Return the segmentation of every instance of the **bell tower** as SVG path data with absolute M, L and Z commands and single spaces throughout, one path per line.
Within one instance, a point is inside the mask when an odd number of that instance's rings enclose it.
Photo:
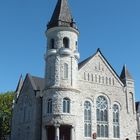
M 135 93 L 134 86 L 134 81 L 131 75 L 128 70 L 126 65 L 124 65 L 121 73 L 120 78 L 124 84 L 126 96 L 126 105 L 127 113 L 132 113 L 132 111 L 134 115 L 136 113 L 135 108 L 135 101 L 134 97 Z
M 42 140 L 50 140 L 55 139 L 59 140 L 64 138 L 64 136 L 66 140 L 74 140 L 75 133 L 74 128 L 75 130 L 77 114 L 78 110 L 76 110 L 75 106 L 80 106 L 77 102 L 79 95 L 79 90 L 77 90 L 78 66 L 79 55 L 78 48 L 78 40 L 79 32 L 73 19 L 69 8 L 67 0 L 58 0 L 54 11 L 50 21 L 47 26 L 46 34 L 47 40 L 47 47 L 45 57 L 46 66 L 45 69 L 45 88 L 43 94 L 43 102 L 42 125 L 43 123 L 42 130 Z
M 57 4 L 51 19 L 47 26 L 46 37 L 47 35 L 47 49 L 45 58 L 46 64 L 45 78 L 46 88 L 51 87 L 71 88 L 77 88 L 77 84 L 76 86 L 77 81 L 78 61 L 79 57 L 78 48 L 78 37 L 79 33 L 75 23 L 73 20 L 71 13 L 68 6 L 67 0 L 58 0 Z

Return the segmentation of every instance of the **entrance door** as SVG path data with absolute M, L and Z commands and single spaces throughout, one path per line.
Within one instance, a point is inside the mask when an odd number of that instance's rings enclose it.
M 60 128 L 60 140 L 70 140 L 70 134 L 71 126 L 67 125 L 61 125 Z
M 48 126 L 47 129 L 47 134 L 48 140 L 55 140 L 55 127 L 53 126 Z

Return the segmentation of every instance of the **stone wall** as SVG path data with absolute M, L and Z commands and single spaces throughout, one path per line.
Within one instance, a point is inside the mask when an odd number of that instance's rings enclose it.
M 41 136 L 40 137 L 41 127 L 41 103 L 40 99 L 35 97 L 35 91 L 34 91 L 28 78 L 27 78 L 23 86 L 19 96 L 16 102 L 15 103 L 13 111 L 12 124 L 11 140 L 39 140 Z

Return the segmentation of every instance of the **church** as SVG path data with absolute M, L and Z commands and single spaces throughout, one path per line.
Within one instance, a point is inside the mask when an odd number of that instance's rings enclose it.
M 25 79 L 20 78 L 16 91 L 16 95 L 13 102 L 13 114 L 11 128 L 11 140 L 91 140 L 95 139 L 100 140 L 140 140 L 140 102 L 135 102 L 135 92 L 134 81 L 125 64 L 123 67 L 121 74 L 118 75 L 103 54 L 99 48 L 92 56 L 91 56 L 79 63 L 80 54 L 78 51 L 78 41 L 79 31 L 74 21 L 69 8 L 67 0 L 58 0 L 52 16 L 47 26 L 46 34 L 47 42 L 45 57 L 45 76 L 42 78 L 28 74 L 26 75 Z

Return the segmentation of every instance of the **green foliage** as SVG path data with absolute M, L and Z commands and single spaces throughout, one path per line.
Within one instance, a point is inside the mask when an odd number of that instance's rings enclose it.
M 8 92 L 0 94 L 0 140 L 5 140 L 5 136 L 9 134 L 10 132 L 10 128 L 12 113 L 12 102 L 15 94 L 13 93 L 15 92 Z

